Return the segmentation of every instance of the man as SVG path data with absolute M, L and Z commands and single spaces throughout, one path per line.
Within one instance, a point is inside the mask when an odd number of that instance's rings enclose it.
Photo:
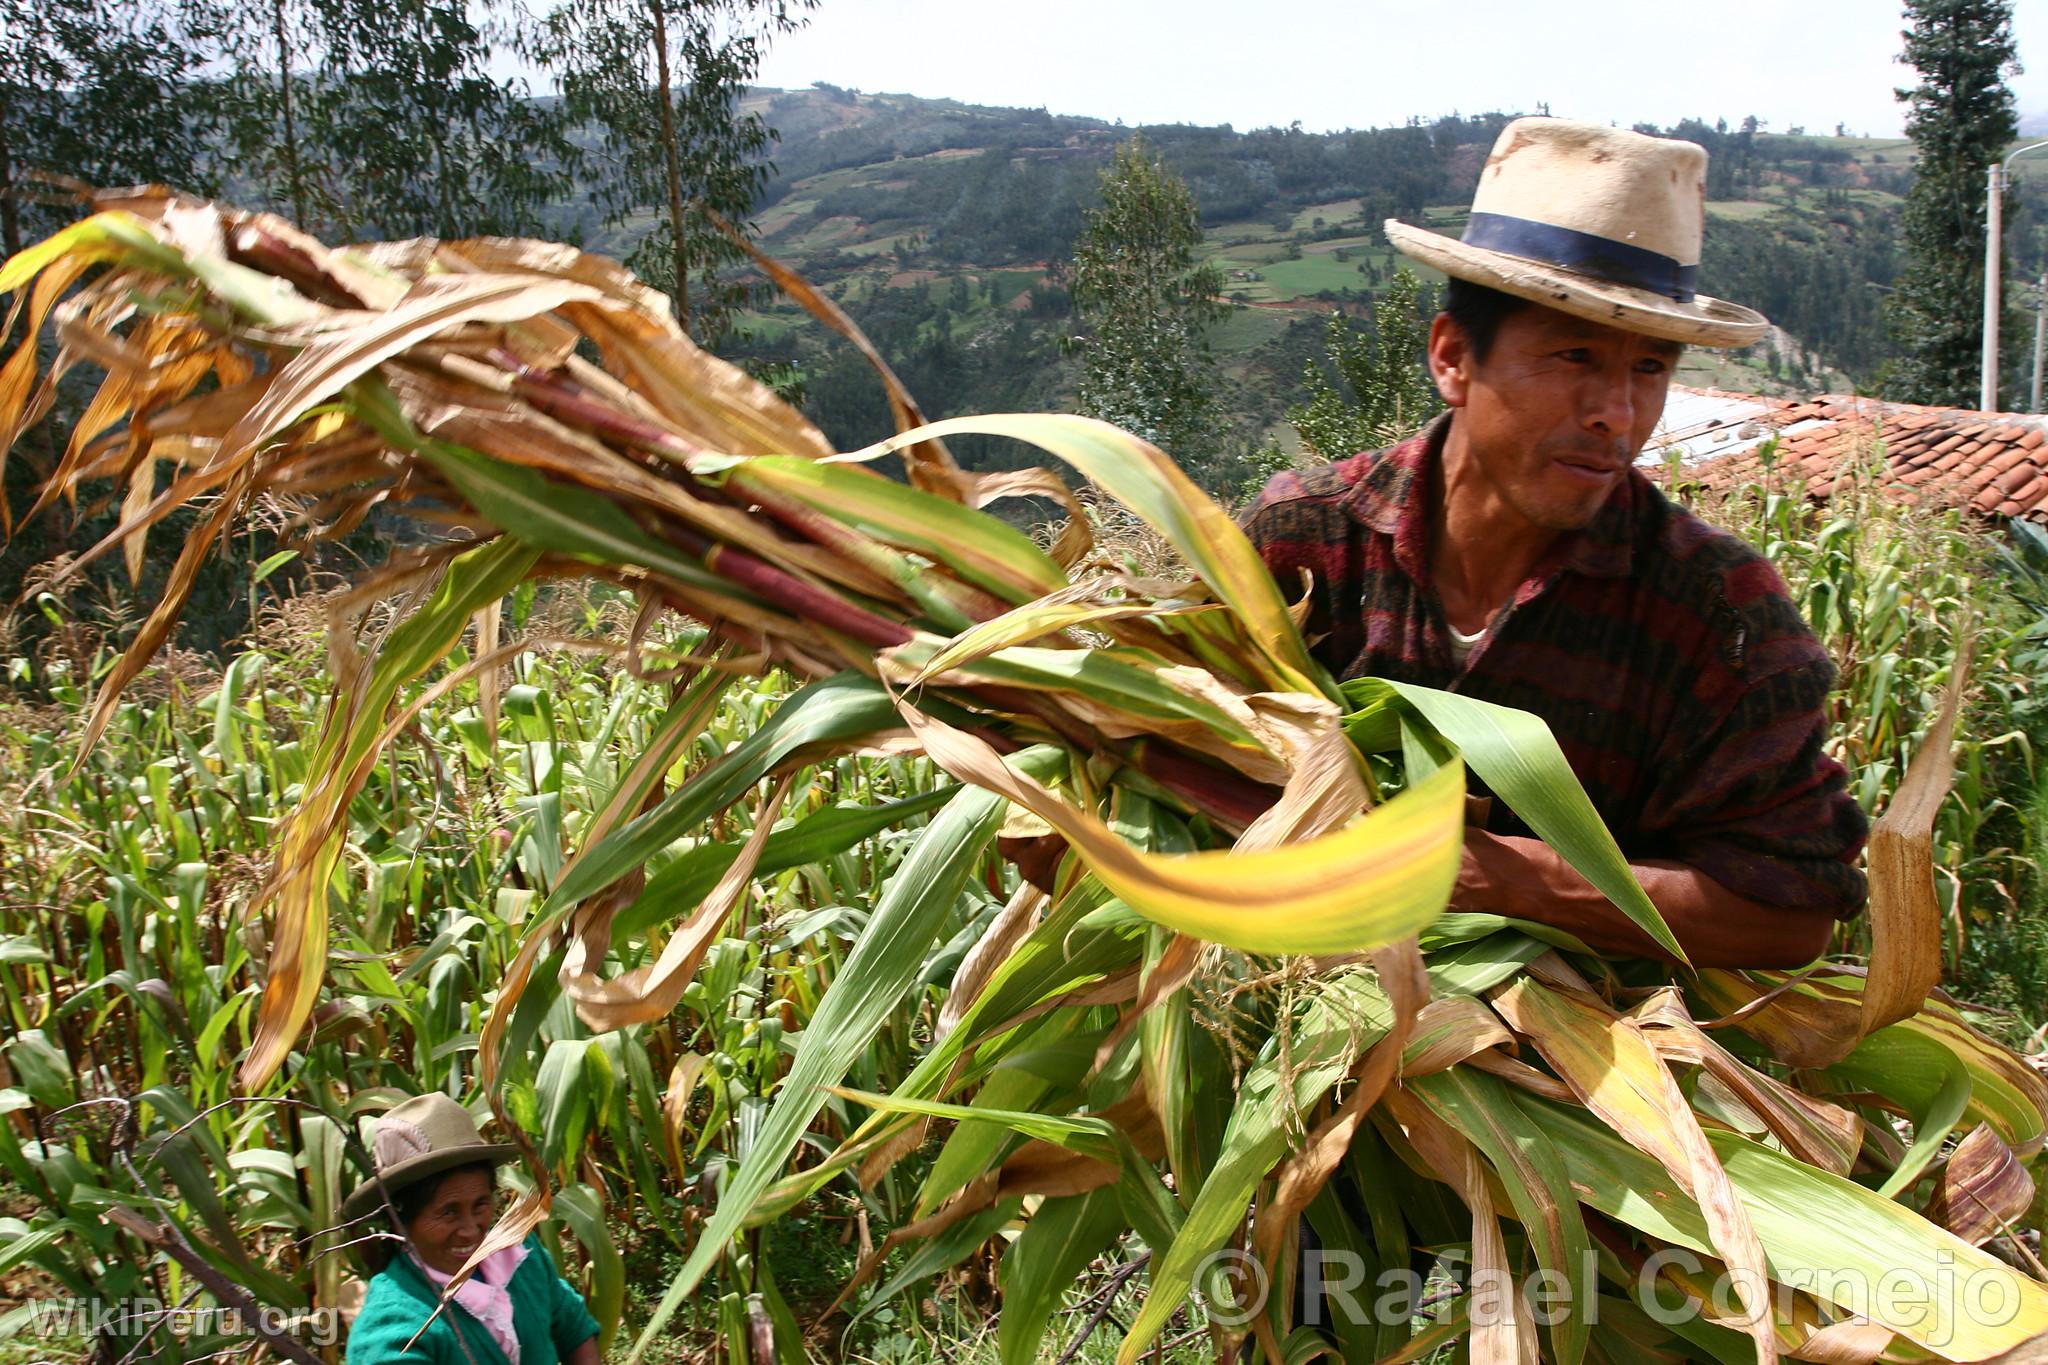
M 1682 345 L 1745 346 L 1769 325 L 1757 312 L 1694 293 L 1703 223 L 1705 152 L 1693 144 L 1552 119 L 1521 119 L 1505 128 L 1485 168 L 1462 242 L 1389 220 L 1393 245 L 1451 277 L 1443 309 L 1432 325 L 1426 361 L 1449 411 L 1413 440 L 1329 466 L 1277 476 L 1247 514 L 1245 525 L 1283 587 L 1306 583 L 1317 656 L 1342 677 L 1380 676 L 1453 690 L 1541 715 L 1682 946 L 1697 966 L 1799 966 L 1826 951 L 1835 918 L 1855 915 L 1866 896 L 1856 861 L 1867 825 L 1822 743 L 1833 668 L 1769 564 L 1739 540 L 1672 505 L 1632 464 L 1655 430 Z M 1496 802 L 1482 828 L 1471 829 L 1453 907 L 1544 921 L 1605 952 L 1661 956 L 1649 938 Z

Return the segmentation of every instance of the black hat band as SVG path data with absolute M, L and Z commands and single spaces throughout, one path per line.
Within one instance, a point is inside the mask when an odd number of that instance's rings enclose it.
M 1675 259 L 1647 249 L 1589 233 L 1512 216 L 1472 212 L 1462 240 L 1467 245 L 1542 262 L 1618 284 L 1666 296 L 1684 304 L 1694 301 L 1699 266 L 1681 264 Z

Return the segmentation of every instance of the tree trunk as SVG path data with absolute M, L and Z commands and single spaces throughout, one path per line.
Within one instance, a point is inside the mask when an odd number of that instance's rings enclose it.
M 294 221 L 303 229 L 309 232 L 315 230 L 308 213 L 296 142 L 290 80 L 290 48 L 288 40 L 286 12 L 287 0 L 273 0 L 272 16 L 280 66 L 280 92 L 284 139 L 284 152 L 289 189 L 295 216 Z
M 652 19 L 658 78 L 658 93 L 668 196 L 674 272 L 673 304 L 679 323 L 687 330 L 690 310 L 688 289 L 685 219 L 679 139 L 675 119 L 665 8 L 668 0 L 647 0 Z

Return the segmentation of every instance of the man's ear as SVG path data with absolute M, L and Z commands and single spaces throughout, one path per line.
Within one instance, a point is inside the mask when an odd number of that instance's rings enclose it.
M 1447 406 L 1458 408 L 1466 405 L 1474 361 L 1466 332 L 1449 314 L 1439 312 L 1432 321 L 1426 356 L 1430 376 Z

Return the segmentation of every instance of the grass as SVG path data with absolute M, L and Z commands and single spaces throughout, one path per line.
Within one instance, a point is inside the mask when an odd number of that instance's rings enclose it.
M 1226 272 L 1225 296 L 1252 302 L 1283 302 L 1324 293 L 1363 293 L 1372 287 L 1361 266 L 1366 263 L 1362 255 L 1340 263 L 1333 253 L 1305 253 L 1296 259 L 1287 259 L 1283 248 L 1278 256 L 1258 261 L 1234 251 L 1228 256 L 1214 258 L 1218 267 Z M 1374 260 L 1384 269 L 1391 267 L 1391 251 L 1375 253 Z M 1253 271 L 1259 276 L 1255 281 L 1230 277 L 1232 270 Z
M 1738 221 L 1752 221 L 1765 218 L 1779 211 L 1783 205 L 1766 200 L 1731 200 L 1727 201 L 1711 201 L 1706 205 L 1709 216 Z
M 843 239 L 839 248 L 850 255 L 864 257 L 876 256 L 895 251 L 899 246 L 913 239 L 915 234 L 899 232 L 855 241 Z M 833 223 L 851 223 L 853 220 L 836 219 L 827 221 Z M 852 233 L 857 233 L 863 229 L 855 223 Z
M 1231 357 L 1244 355 L 1284 334 L 1293 321 L 1290 317 L 1274 311 L 1240 307 L 1231 309 L 1207 334 L 1207 340 L 1218 356 Z
M 1328 203 L 1308 206 L 1295 212 L 1292 227 L 1294 232 L 1307 232 L 1316 230 L 1318 218 L 1324 227 L 1340 224 L 1358 217 L 1364 206 L 1361 199 L 1354 197 Z

